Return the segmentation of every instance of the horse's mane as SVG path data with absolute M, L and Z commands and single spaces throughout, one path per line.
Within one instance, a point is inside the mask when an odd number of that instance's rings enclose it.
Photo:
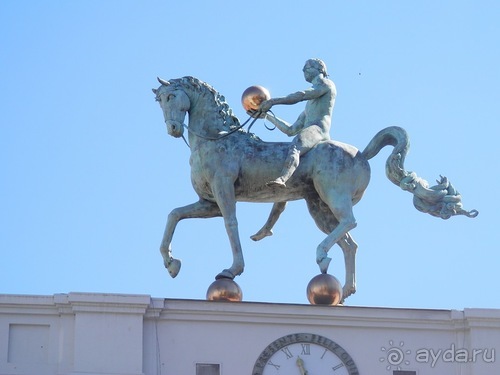
M 222 95 L 210 85 L 203 81 L 191 76 L 187 76 L 167 81 L 175 87 L 178 86 L 185 89 L 198 91 L 202 95 L 209 95 L 213 98 L 217 108 L 216 109 L 221 116 L 222 117 L 225 130 L 230 130 L 239 126 L 240 124 L 239 119 L 234 115 L 232 110 L 227 103 L 224 96 Z

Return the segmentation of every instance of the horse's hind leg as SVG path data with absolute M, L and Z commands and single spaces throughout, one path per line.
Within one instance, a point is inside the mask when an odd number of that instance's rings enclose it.
M 281 214 L 285 209 L 287 202 L 275 202 L 272 207 L 270 214 L 266 222 L 262 228 L 255 234 L 250 237 L 253 241 L 258 241 L 268 236 L 273 235 L 272 229 L 279 218 Z
M 349 233 L 346 233 L 344 237 L 337 243 L 341 248 L 344 254 L 345 268 L 345 281 L 343 289 L 343 296 L 342 300 L 344 300 L 348 297 L 356 292 L 355 262 L 355 258 L 358 245 L 354 240 Z
M 208 218 L 221 216 L 221 212 L 217 204 L 205 200 L 201 200 L 197 202 L 183 207 L 177 208 L 173 210 L 169 214 L 160 249 L 164 262 L 164 264 L 172 278 L 176 278 L 181 266 L 181 261 L 172 257 L 171 243 L 175 229 L 179 221 L 188 218 Z
M 352 210 L 352 206 L 351 197 L 348 195 L 332 191 L 327 194 L 321 194 L 322 199 L 326 202 L 335 217 L 339 223 L 335 228 L 320 244 L 317 248 L 317 253 L 316 260 L 322 273 L 326 273 L 331 259 L 327 255 L 327 253 L 334 244 L 339 242 L 348 232 L 357 226 Z

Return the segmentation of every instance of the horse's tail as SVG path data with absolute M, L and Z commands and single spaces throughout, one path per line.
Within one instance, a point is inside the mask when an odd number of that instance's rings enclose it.
M 413 203 L 418 210 L 445 219 L 455 215 L 464 215 L 470 217 L 475 217 L 479 214 L 477 210 L 466 211 L 462 209 L 461 196 L 457 190 L 453 187 L 446 177 L 441 176 L 440 180 L 437 181 L 437 185 L 430 187 L 427 181 L 419 177 L 413 172 L 406 171 L 404 165 L 405 158 L 409 150 L 410 146 L 409 138 L 407 132 L 403 129 L 399 127 L 393 126 L 384 129 L 377 133 L 362 152 L 367 161 L 377 155 L 382 148 L 389 145 L 395 147 L 386 162 L 386 174 L 389 180 L 404 190 L 411 192 L 414 196 Z
M 376 156 L 383 147 L 390 145 L 394 147 L 394 148 L 386 163 L 386 173 L 389 180 L 398 186 L 400 185 L 400 180 L 406 176 L 404 168 L 404 161 L 410 147 L 409 137 L 406 131 L 400 127 L 393 126 L 384 129 L 378 132 L 372 139 L 361 154 L 368 160 Z

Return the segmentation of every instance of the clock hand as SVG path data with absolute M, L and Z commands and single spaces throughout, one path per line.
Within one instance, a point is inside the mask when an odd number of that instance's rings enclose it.
M 304 363 L 302 359 L 298 356 L 297 359 L 296 363 L 299 368 L 301 375 L 308 375 L 308 371 L 304 368 Z

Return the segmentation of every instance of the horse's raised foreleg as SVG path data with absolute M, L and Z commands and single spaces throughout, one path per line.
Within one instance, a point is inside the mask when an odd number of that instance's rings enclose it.
M 239 236 L 237 219 L 236 214 L 236 204 L 234 186 L 234 179 L 227 177 L 223 177 L 215 180 L 212 184 L 212 191 L 224 219 L 225 226 L 231 246 L 233 258 L 232 266 L 228 269 L 225 269 L 215 277 L 217 278 L 215 279 L 226 278 L 234 279 L 234 277 L 240 275 L 244 269 L 244 260 Z
M 281 214 L 285 209 L 287 202 L 275 202 L 272 207 L 270 214 L 266 222 L 262 228 L 255 234 L 250 237 L 252 240 L 257 241 L 269 236 L 273 235 L 272 229 L 279 218 Z
M 169 214 L 160 249 L 164 262 L 164 264 L 172 278 L 176 278 L 181 266 L 181 261 L 172 257 L 171 243 L 175 229 L 179 221 L 188 218 L 208 218 L 221 216 L 221 211 L 216 203 L 204 200 L 201 200 L 197 202 L 183 207 L 177 208 L 173 210 Z
M 342 301 L 348 297 L 356 292 L 355 258 L 358 246 L 348 232 L 338 243 L 342 250 L 344 254 L 345 266 L 345 283 L 343 287 L 343 296 Z

